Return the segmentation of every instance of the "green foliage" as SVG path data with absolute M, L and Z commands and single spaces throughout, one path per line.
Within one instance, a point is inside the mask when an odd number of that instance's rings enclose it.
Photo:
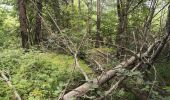
M 169 65 L 170 67 L 170 62 L 166 62 L 164 63 L 160 63 L 156 65 L 157 67 L 158 72 L 163 79 L 164 79 L 166 84 L 169 85 L 170 85 L 170 79 L 169 81 L 170 75 L 169 70 L 170 72 L 170 68 Z
M 166 87 L 163 88 L 167 90 L 170 91 L 170 86 L 166 86 Z
M 102 21 L 101 30 L 104 37 L 109 36 L 111 35 L 115 37 L 116 36 L 115 32 L 116 34 L 117 26 L 116 28 L 117 22 L 117 17 L 115 11 L 110 11 L 108 12 L 103 14 L 102 17 Z
M 78 69 L 73 66 L 74 62 L 74 58 L 65 54 L 58 54 L 49 52 L 45 52 L 33 50 L 29 52 L 25 52 L 19 48 L 20 43 L 19 34 L 20 36 L 18 18 L 16 9 L 9 9 L 8 7 L 12 7 L 16 8 L 16 0 L 1 0 L 0 9 L 0 70 L 4 71 L 9 78 L 12 83 L 24 100 L 42 100 L 53 99 L 57 98 L 70 80 L 71 85 L 70 83 L 67 90 L 72 89 L 81 84 L 80 80 L 85 79 Z M 93 1 L 89 12 L 88 5 L 90 6 L 90 0 L 81 1 L 81 11 L 78 7 L 78 1 L 75 1 L 73 5 L 72 4 L 69 0 L 51 0 L 50 2 L 47 0 L 43 0 L 42 25 L 42 29 L 41 31 L 43 35 L 43 44 L 46 40 L 50 41 L 48 46 L 59 53 L 57 46 L 59 45 L 64 48 L 63 43 L 58 38 L 65 36 L 69 40 L 68 44 L 73 50 L 77 49 L 79 42 L 80 44 L 85 33 L 86 35 L 81 48 L 80 49 L 80 53 L 83 52 L 86 59 L 90 64 L 93 68 L 95 72 L 98 71 L 100 64 L 104 70 L 109 70 L 113 68 L 118 63 L 117 59 L 112 59 L 113 55 L 111 54 L 116 54 L 116 49 L 111 45 L 116 36 L 118 21 L 116 7 L 116 2 L 112 0 L 103 0 L 101 4 L 101 21 L 100 34 L 103 39 L 104 45 L 99 48 L 94 48 L 94 43 L 96 39 L 96 0 Z M 140 40 L 143 33 L 143 26 L 149 12 L 149 8 L 145 1 L 148 0 L 144 0 L 144 2 L 136 7 L 132 12 L 128 13 L 127 36 L 128 40 L 127 42 L 127 46 L 130 50 L 134 50 L 137 45 L 134 41 L 134 36 L 137 38 L 136 42 L 141 42 Z M 122 69 L 117 72 L 118 77 L 127 76 L 125 77 L 129 77 L 125 80 L 126 84 L 130 86 L 130 89 L 136 88 L 143 92 L 150 92 L 153 83 L 144 79 L 143 74 L 138 71 L 131 71 Z M 30 42 L 33 42 L 36 21 L 36 17 L 37 9 L 34 4 L 30 0 L 26 0 L 26 7 L 28 27 Z M 9 100 L 14 99 L 14 95 L 12 89 L 2 80 L 0 80 L 0 100 Z M 121 88 L 114 92 L 114 95 L 109 95 L 117 100 L 124 100 L 128 98 L 128 100 L 136 100 L 135 95 L 129 90 Z M 166 82 L 169 85 L 170 83 L 169 77 L 170 65 L 169 63 L 164 63 L 162 64 L 157 64 L 158 69 L 157 69 L 160 74 Z M 164 19 L 161 25 L 160 22 L 162 20 L 156 20 L 160 17 L 159 13 L 154 19 L 150 30 L 148 34 L 155 36 L 160 32 L 159 26 L 163 29 Z M 103 95 L 103 91 L 106 91 L 111 84 L 111 82 L 108 82 L 109 85 L 103 86 L 101 90 L 96 88 L 99 86 L 92 86 L 95 88 L 90 91 L 92 96 L 89 98 L 93 99 L 99 96 Z M 84 62 L 80 60 L 80 64 L 83 68 L 87 74 L 92 73 L 91 69 Z M 156 100 L 157 99 L 163 99 L 154 89 L 151 93 L 151 98 Z M 129 11 L 133 9 L 138 3 L 138 1 L 132 0 L 131 5 Z M 158 6 L 160 3 L 160 8 L 162 8 L 162 1 L 158 0 Z M 59 34 L 59 30 L 57 27 L 58 26 L 63 34 Z M 167 86 L 164 88 L 169 91 L 169 86 Z M 4 9 L 4 5 L 9 6 Z M 58 35 L 53 37 L 53 33 Z M 166 15 L 161 14 L 162 18 Z M 48 38 L 52 36 L 52 40 Z M 154 77 L 153 73 L 150 77 Z M 168 96 L 165 100 L 169 100 Z M 96 60 L 99 64 L 95 63 Z M 93 74 L 89 77 L 92 78 Z M 164 2 L 169 0 L 163 0 Z M 148 41 L 151 41 L 150 37 Z M 156 11 L 160 9 L 156 9 Z M 57 49 L 53 49 L 53 47 Z M 96 74 L 100 74 L 100 72 Z
M 18 29 L 19 25 L 16 17 L 13 16 L 13 11 L 7 10 L 9 9 L 5 9 L 1 7 L 0 8 L 0 17 L 1 15 L 0 20 L 0 39 L 1 37 L 0 43 L 0 47 L 3 48 L 7 48 L 15 46 L 16 48 L 16 44 L 17 46 L 19 41 L 18 37 L 19 33 L 18 35 Z
M 92 68 L 94 68 L 94 70 L 99 70 L 99 65 L 104 69 L 109 69 L 113 67 L 113 63 L 117 64 L 116 63 L 116 60 L 114 61 L 111 60 L 111 56 L 112 50 L 109 48 L 93 48 L 95 49 L 91 49 L 85 52 L 87 52 L 86 58 L 86 62 L 87 60 L 91 65 Z
M 72 57 L 65 55 L 58 54 L 52 53 L 45 53 L 37 52 L 33 51 L 28 53 L 25 53 L 21 50 L 4 50 L 0 55 L 1 60 L 0 61 L 0 69 L 8 73 L 11 78 L 11 81 L 19 93 L 22 97 L 22 98 L 30 100 L 45 100 L 48 98 L 55 98 L 59 96 L 64 87 L 67 83 L 69 79 L 74 79 L 82 77 L 78 69 L 73 72 L 73 63 L 74 61 Z M 13 93 L 9 87 L 3 82 L 5 81 L 0 81 L 0 99 L 5 98 L 12 98 L 14 97 Z M 80 61 L 80 64 L 84 69 L 87 73 L 91 70 L 87 68 L 89 67 L 83 63 L 85 62 Z

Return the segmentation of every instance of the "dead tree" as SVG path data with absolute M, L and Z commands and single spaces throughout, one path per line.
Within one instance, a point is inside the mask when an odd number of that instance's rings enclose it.
M 103 84 L 108 81 L 116 75 L 116 70 L 110 70 L 102 74 L 98 77 L 93 79 L 92 82 L 89 82 L 85 83 L 77 88 L 64 95 L 63 99 L 66 100 L 70 100 L 71 98 L 75 98 L 83 95 L 91 89 L 94 87 L 92 86 L 99 86 Z M 137 57 L 135 56 L 132 57 L 126 61 L 124 61 L 115 67 L 115 69 L 122 68 L 124 68 L 129 67 L 127 66 L 134 64 L 137 59 Z M 155 47 L 153 46 L 151 46 L 149 50 L 147 51 L 149 52 L 147 52 L 142 55 L 144 58 L 145 55 L 146 57 L 148 53 L 152 51 L 151 50 Z M 141 56 L 139 53 L 138 56 L 138 57 Z
M 168 41 L 170 37 L 170 7 L 169 5 L 168 12 L 166 28 L 166 33 L 162 39 L 162 40 L 156 42 L 151 45 L 145 53 L 138 53 L 138 54 L 133 56 L 127 60 L 122 62 L 113 69 L 106 72 L 102 74 L 96 78 L 93 79 L 92 82 L 87 82 L 85 83 L 73 90 L 64 95 L 63 99 L 66 100 L 71 100 L 72 98 L 76 98 L 85 94 L 89 91 L 89 90 L 95 88 L 92 86 L 98 86 L 98 87 L 103 84 L 110 80 L 116 76 L 117 70 L 115 69 L 121 69 L 125 68 L 133 71 L 142 66 L 145 65 L 143 61 L 139 59 L 145 58 L 146 59 L 147 57 L 148 64 L 146 65 L 150 65 L 149 70 L 153 64 L 158 57 L 164 47 Z M 114 85 L 113 86 L 110 91 L 117 88 L 119 84 L 127 78 L 126 76 L 122 76 L 119 81 Z M 147 68 L 146 70 L 148 70 Z M 133 65 L 135 66 L 132 66 Z M 108 92 L 107 93 L 108 95 Z

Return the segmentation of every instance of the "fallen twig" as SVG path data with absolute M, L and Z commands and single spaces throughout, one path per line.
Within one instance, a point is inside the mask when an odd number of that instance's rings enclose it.
M 21 97 L 15 88 L 12 84 L 10 80 L 8 78 L 3 71 L 0 71 L 1 76 L 3 79 L 12 90 L 13 91 L 15 96 L 16 96 L 17 100 L 22 100 Z

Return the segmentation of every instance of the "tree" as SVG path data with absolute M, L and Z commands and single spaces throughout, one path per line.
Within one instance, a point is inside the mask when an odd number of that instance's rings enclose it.
M 154 15 L 155 10 L 156 8 L 157 0 L 151 0 L 151 3 L 148 15 L 146 18 L 146 21 L 144 25 L 144 30 L 143 35 L 144 33 L 144 38 L 142 39 L 146 39 L 144 40 L 148 42 L 148 32 L 150 29 Z
M 35 44 L 38 45 L 40 44 L 42 36 L 41 29 L 41 22 L 42 18 L 41 20 L 42 14 L 42 0 L 37 0 L 37 13 L 36 18 L 35 31 Z
M 100 0 L 97 0 L 97 15 L 96 28 L 96 42 L 95 47 L 98 47 L 96 48 L 100 47 L 100 43 L 102 39 L 101 38 L 100 30 L 101 22 L 101 4 Z
M 124 0 L 126 1 L 118 0 L 117 1 L 117 7 L 118 21 L 118 25 L 116 39 L 115 41 L 116 45 L 121 46 L 117 48 L 117 58 L 121 58 L 119 57 L 125 54 L 125 50 L 122 48 L 126 47 L 127 37 L 127 29 L 128 19 L 128 15 L 127 11 L 128 12 L 130 0 Z
M 92 0 L 89 0 L 89 1 L 88 0 L 86 4 L 87 4 L 87 9 L 88 11 L 87 11 L 87 17 L 89 18 L 87 19 L 87 32 L 89 34 L 91 33 L 92 23 L 91 24 L 92 10 L 93 10 Z M 79 2 L 79 6 L 78 7 L 79 8 L 79 12 L 81 12 L 81 6 L 80 6 L 80 2 Z M 80 0 L 79 0 L 80 1 Z M 80 14 L 81 14 L 81 13 Z
M 18 5 L 19 15 L 20 29 L 22 41 L 22 47 L 25 48 L 29 48 L 29 36 L 27 30 L 27 20 L 26 13 L 25 4 L 24 0 L 18 0 Z
M 82 1 L 78 0 L 78 4 L 79 14 L 81 11 L 81 2 Z

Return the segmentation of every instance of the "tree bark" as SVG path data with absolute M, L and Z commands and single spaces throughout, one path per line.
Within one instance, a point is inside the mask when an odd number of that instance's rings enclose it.
M 160 53 L 163 49 L 165 45 L 168 41 L 170 36 L 170 5 L 168 8 L 168 12 L 166 26 L 166 33 L 161 42 L 159 46 L 155 51 L 155 53 L 151 56 L 150 60 L 150 64 L 153 64 L 156 59 L 157 59 L 160 54 Z M 151 68 L 150 66 L 149 69 Z
M 148 32 L 151 26 L 152 20 L 154 16 L 154 14 L 156 7 L 157 0 L 152 0 L 151 3 L 150 10 L 148 15 L 146 19 L 146 21 L 144 25 L 144 38 L 147 38 L 148 36 Z
M 26 9 L 24 0 L 18 0 L 18 5 L 19 15 L 20 29 L 21 36 L 22 42 L 22 47 L 28 49 L 29 47 L 29 37 L 27 29 L 28 29 L 27 24 Z
M 154 17 L 155 10 L 156 8 L 157 0 L 152 0 L 149 2 L 151 2 L 148 15 L 146 18 L 144 25 L 143 36 L 143 43 L 147 43 L 148 45 L 149 41 L 150 33 L 149 34 L 152 23 L 152 21 Z
M 123 1 L 121 0 L 117 0 L 117 6 L 118 22 L 117 34 L 116 37 L 115 44 L 120 46 L 123 47 L 127 47 L 127 31 L 128 17 L 129 1 L 127 0 Z M 119 57 L 125 55 L 125 50 L 122 48 L 117 48 L 117 58 L 121 58 L 123 57 Z
M 71 4 L 72 10 L 72 16 L 74 13 L 74 0 L 71 0 Z
M 88 13 L 87 26 L 87 33 L 90 34 L 91 32 L 92 25 L 91 21 L 92 13 L 92 8 L 93 4 L 92 6 L 92 0 L 90 0 L 89 2 L 88 0 L 87 7 L 88 11 L 87 15 Z M 81 0 L 79 0 L 79 1 L 80 1 Z
M 35 45 L 40 45 L 40 43 L 42 39 L 41 26 L 41 22 L 42 18 L 41 20 L 42 14 L 42 0 L 37 0 L 37 13 L 36 18 L 36 22 L 35 26 L 36 24 L 35 29 L 35 38 L 34 42 L 35 40 Z
M 81 0 L 78 0 L 78 5 L 79 13 L 81 13 Z
M 97 15 L 96 28 L 96 41 L 95 46 L 96 48 L 100 47 L 101 39 L 102 41 L 100 32 L 101 18 L 101 1 L 99 0 L 97 0 Z

